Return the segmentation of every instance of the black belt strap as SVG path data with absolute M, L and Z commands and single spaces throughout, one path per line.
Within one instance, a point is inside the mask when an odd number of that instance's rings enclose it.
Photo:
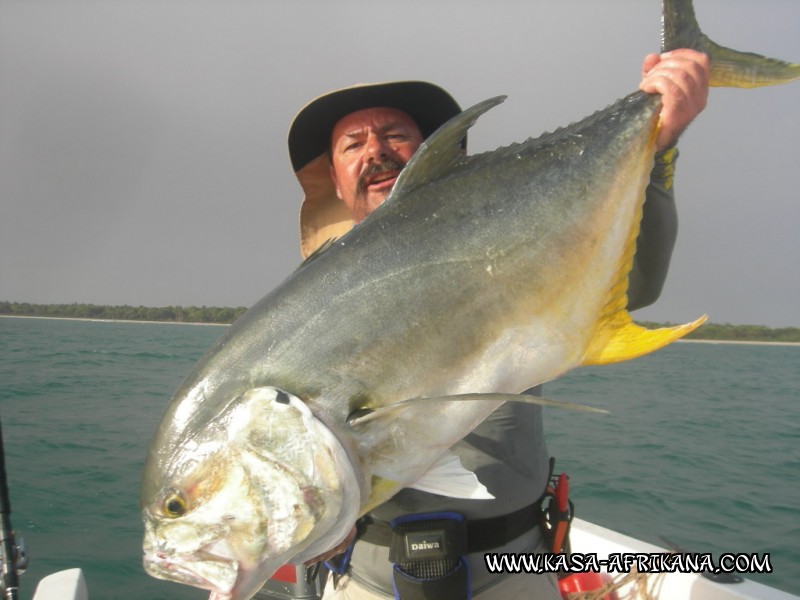
M 489 518 L 467 520 L 467 550 L 469 554 L 489 551 L 503 546 L 539 525 L 540 502 L 538 501 L 511 513 Z M 358 539 L 377 545 L 390 547 L 392 538 L 392 530 L 389 523 L 375 519 L 367 515 L 360 520 L 358 529 L 359 533 Z

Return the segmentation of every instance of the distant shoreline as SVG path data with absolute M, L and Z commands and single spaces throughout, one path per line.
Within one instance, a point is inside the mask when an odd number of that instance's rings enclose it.
M 36 319 L 43 320 L 53 320 L 76 321 L 91 322 L 114 323 L 151 324 L 184 325 L 213 326 L 231 326 L 227 323 L 193 322 L 144 320 L 124 319 L 111 319 L 78 317 L 63 317 L 47 316 L 25 315 L 4 315 L 0 314 L 0 318 Z
M 26 302 L 18 302 L 0 301 L 0 315 L 35 317 L 46 317 L 114 321 L 172 322 L 189 323 L 230 324 L 246 311 L 246 307 L 173 306 L 152 307 L 124 305 L 101 305 L 80 303 L 62 304 L 37 304 Z
M 123 319 L 112 319 L 77 317 L 66 317 L 23 315 L 4 315 L 0 314 L 0 318 L 40 319 L 53 320 L 117 323 L 150 324 L 187 325 L 212 326 L 222 326 L 226 327 L 231 324 L 225 323 L 195 322 L 170 321 L 166 320 L 161 321 L 147 320 Z M 684 339 L 676 340 L 681 343 L 722 344 L 754 345 L 775 346 L 800 346 L 800 342 L 768 341 L 738 340 L 716 339 Z
M 800 342 L 763 341 L 737 340 L 725 340 L 703 339 L 684 339 L 686 338 L 677 340 L 677 342 L 684 343 L 716 344 L 727 344 L 750 345 L 790 346 L 800 346 Z

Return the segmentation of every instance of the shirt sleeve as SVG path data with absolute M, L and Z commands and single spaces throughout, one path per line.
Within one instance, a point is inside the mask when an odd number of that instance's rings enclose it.
M 673 180 L 678 151 L 675 147 L 657 153 L 646 194 L 640 231 L 632 270 L 629 278 L 628 303 L 628 310 L 633 310 L 650 305 L 659 297 L 665 281 L 677 235 L 677 212 L 675 204 Z

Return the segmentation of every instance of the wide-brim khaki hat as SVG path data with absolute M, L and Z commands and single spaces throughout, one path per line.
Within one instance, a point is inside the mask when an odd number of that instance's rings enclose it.
M 433 84 L 421 81 L 396 81 L 390 82 L 357 85 L 328 93 L 310 102 L 297 115 L 291 124 L 288 136 L 289 155 L 296 176 L 305 194 L 300 211 L 300 231 L 301 253 L 305 258 L 329 239 L 341 237 L 355 225 L 350 212 L 338 197 L 330 175 L 328 154 L 333 128 L 344 116 L 359 110 L 375 107 L 387 107 L 401 110 L 414 119 L 425 139 L 448 120 L 461 112 L 461 108 L 448 92 Z

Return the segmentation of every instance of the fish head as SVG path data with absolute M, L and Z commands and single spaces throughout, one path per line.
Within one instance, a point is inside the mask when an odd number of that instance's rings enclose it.
M 329 549 L 346 536 L 356 519 L 360 504 L 360 489 L 347 454 L 331 432 L 299 398 L 272 387 L 258 387 L 237 396 L 202 427 L 194 428 L 163 448 L 152 448 L 146 465 L 142 501 L 144 528 L 144 568 L 150 575 L 210 590 L 213 600 L 243 600 L 251 597 L 282 564 L 307 560 Z

